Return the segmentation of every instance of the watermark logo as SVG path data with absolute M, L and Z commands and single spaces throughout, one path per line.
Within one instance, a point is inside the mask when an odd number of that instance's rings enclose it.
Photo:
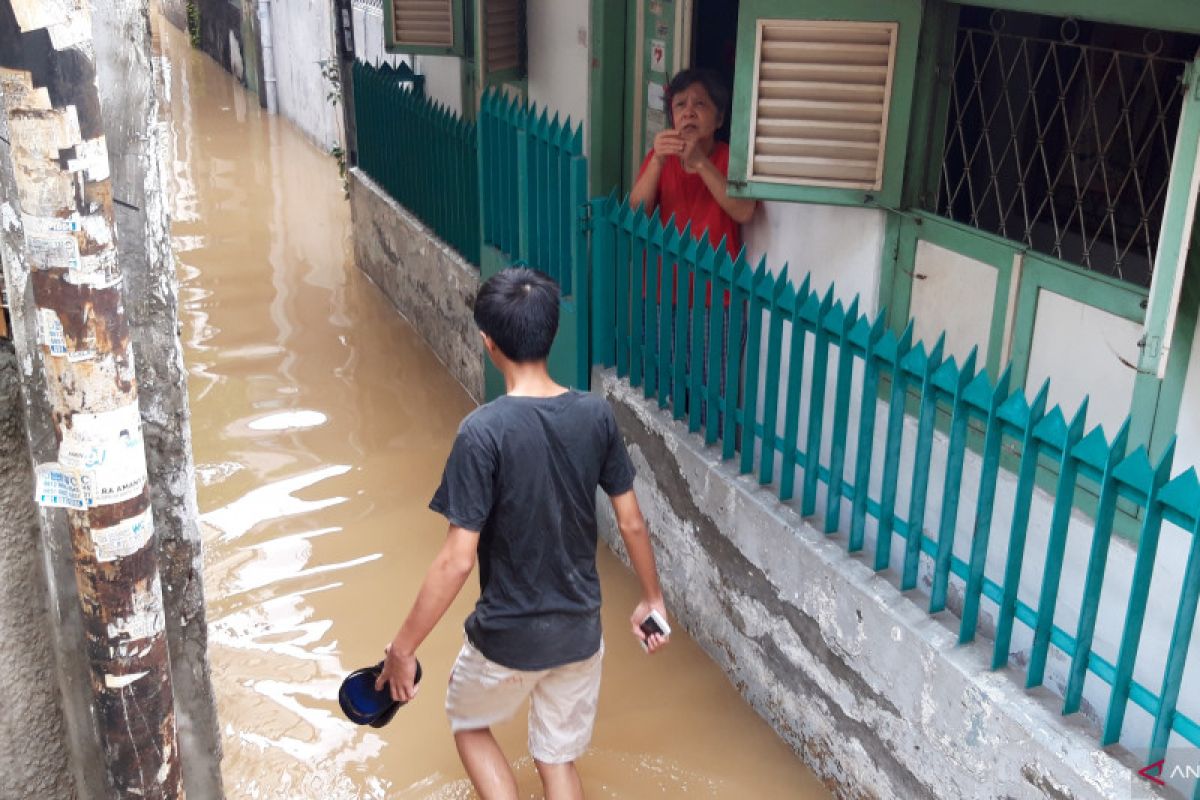
M 1145 766 L 1135 772 L 1132 777 L 1132 800 L 1166 797 L 1160 790 L 1170 786 L 1190 797 L 1194 787 L 1200 780 L 1200 750 L 1192 748 L 1171 748 L 1152 762 L 1146 753 L 1141 753 Z

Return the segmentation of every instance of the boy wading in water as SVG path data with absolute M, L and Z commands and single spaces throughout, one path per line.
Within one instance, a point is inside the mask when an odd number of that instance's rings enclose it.
M 430 508 L 449 519 L 448 537 L 428 571 L 412 609 L 389 646 L 377 689 L 389 684 L 392 698 L 407 701 L 415 697 L 416 650 L 461 590 L 478 558 L 482 594 L 465 625 L 466 639 L 451 673 L 446 706 L 459 755 L 475 788 L 484 800 L 517 798 L 516 779 L 490 728 L 512 717 L 527 697 L 530 701 L 528 744 L 549 800 L 584 797 L 575 763 L 589 744 L 595 720 L 603 652 L 600 618 L 600 586 L 596 566 L 595 487 L 600 486 L 609 496 L 643 596 L 630 619 L 634 636 L 643 641 L 639 625 L 652 610 L 666 615 L 647 529 L 633 490 L 634 471 L 608 403 L 597 396 L 565 389 L 550 378 L 546 361 L 558 326 L 559 290 L 555 281 L 530 269 L 507 269 L 488 280 L 477 294 L 474 315 L 488 354 L 505 379 L 507 394 L 475 410 L 463 420 Z M 644 641 L 651 653 L 667 643 L 656 633 Z

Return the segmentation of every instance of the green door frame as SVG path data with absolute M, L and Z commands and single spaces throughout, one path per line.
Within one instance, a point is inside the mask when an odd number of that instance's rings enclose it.
M 626 1 L 592 0 L 590 12 L 590 69 L 589 92 L 589 159 L 590 163 L 589 186 L 591 195 L 607 194 L 614 189 L 624 194 L 624 170 L 623 166 L 625 117 L 626 70 L 628 39 Z

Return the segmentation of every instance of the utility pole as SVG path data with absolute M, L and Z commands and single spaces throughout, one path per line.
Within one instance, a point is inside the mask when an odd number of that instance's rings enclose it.
M 57 443 L 57 459 L 37 466 L 36 500 L 42 508 L 43 525 L 64 512 L 73 550 L 93 704 L 109 792 L 120 798 L 183 798 L 165 623 L 130 330 L 124 309 L 107 147 L 102 125 L 89 0 L 0 0 L 0 95 L 2 99 L 0 158 L 0 222 L 7 245 L 4 268 L 10 303 L 20 307 L 13 332 L 19 355 L 42 364 L 42 380 L 27 380 L 26 391 L 41 393 L 26 407 L 48 409 Z

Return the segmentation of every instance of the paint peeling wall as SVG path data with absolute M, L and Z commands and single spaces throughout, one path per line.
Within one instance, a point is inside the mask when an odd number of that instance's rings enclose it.
M 1132 770 L 1098 747 L 1092 731 L 1062 723 L 1055 705 L 1023 691 L 1009 674 L 989 671 L 986 649 L 957 646 L 956 632 L 845 551 L 843 543 L 816 530 L 751 477 L 738 476 L 637 391 L 607 372 L 593 373 L 593 388 L 612 402 L 638 472 L 636 487 L 653 538 L 669 610 L 727 673 L 746 699 L 841 797 L 910 799 L 963 797 L 1129 798 Z M 601 502 L 603 536 L 619 554 L 622 549 L 611 511 Z
M 59 683 L 46 678 L 58 673 L 50 632 L 52 623 L 41 536 L 33 497 L 34 485 L 32 463 L 26 437 L 17 361 L 10 342 L 0 340 L 0 508 L 5 510 L 0 516 L 0 643 L 0 684 L 9 688 L 4 714 L 0 714 L 0 797 L 75 798 L 76 794 L 70 759 Z
M 209 673 L 202 573 L 203 567 L 192 454 L 187 378 L 179 330 L 177 284 L 166 203 L 163 167 L 168 129 L 160 114 L 155 85 L 162 86 L 162 61 L 152 65 L 150 30 L 143 15 L 144 0 L 111 0 L 97 7 L 93 23 L 105 130 L 110 155 L 114 196 L 122 201 L 117 205 L 118 251 L 125 278 L 125 306 L 134 349 L 154 527 L 158 535 L 160 568 L 185 787 L 191 797 L 220 798 L 220 737 Z
M 336 63 L 333 34 L 333 6 L 331 0 L 275 0 L 269 4 L 271 17 L 271 52 L 274 64 L 278 112 L 292 122 L 326 152 L 342 143 L 342 107 L 331 103 L 327 96 L 334 87 L 322 76 L 321 62 Z M 265 59 L 268 55 L 268 50 L 264 45 L 261 50 Z
M 482 402 L 484 389 L 482 344 L 472 317 L 474 298 L 479 286 L 479 272 L 438 239 L 358 169 L 350 172 L 350 192 L 355 262 L 385 294 L 399 313 L 407 319 L 476 402 Z

